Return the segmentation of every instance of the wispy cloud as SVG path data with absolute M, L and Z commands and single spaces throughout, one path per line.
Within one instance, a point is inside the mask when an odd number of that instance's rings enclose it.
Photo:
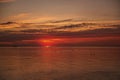
M 0 3 L 4 3 L 16 1 L 14 0 L 0 0 Z
M 20 13 L 18 14 L 10 17 L 17 18 L 22 18 L 26 17 L 30 15 L 29 13 Z
M 63 19 L 65 20 L 61 20 L 53 21 L 49 21 L 52 23 L 59 23 L 66 22 L 73 21 L 73 19 Z
M 0 29 L 3 30 L 13 30 L 11 31 L 16 30 L 14 31 L 18 30 L 16 31 L 25 30 L 32 30 L 30 29 L 35 30 L 44 30 L 48 32 L 50 31 L 51 33 L 51 31 L 62 32 L 60 31 L 65 32 L 76 32 L 87 31 L 96 30 L 105 29 L 103 30 L 107 29 L 111 29 L 109 30 L 114 29 L 116 29 L 120 27 L 120 24 L 116 24 L 115 22 L 115 24 L 101 23 L 103 24 L 99 23 L 84 23 L 74 24 L 63 26 L 53 25 L 55 24 L 49 25 L 38 23 L 24 23 L 10 22 L 6 22 L 8 23 L 4 23 L 0 24 Z M 26 16 L 29 14 L 21 14 L 14 17 L 16 17 L 17 18 Z M 62 22 L 65 21 L 70 21 L 68 20 L 62 20 Z
M 12 15 L 6 16 L 3 18 L 1 18 L 1 23 L 10 22 L 8 21 L 13 22 L 20 22 L 24 20 L 25 19 L 29 19 L 31 15 L 32 14 L 25 12 L 27 13 L 23 12 L 20 12 L 22 13 L 17 13 Z
M 30 22 L 35 23 L 46 23 L 46 21 L 49 21 L 57 19 L 55 17 L 51 17 L 47 16 L 49 17 L 37 16 L 31 16 L 33 15 L 29 16 L 29 18 L 21 20 L 20 22 L 32 23 Z
M 115 26 L 111 24 L 106 24 L 92 23 L 80 23 L 82 24 L 78 24 L 70 25 L 62 26 L 55 28 L 53 28 L 57 31 L 71 32 L 75 32 L 88 31 L 102 29 L 115 29 L 119 27 L 119 25 Z

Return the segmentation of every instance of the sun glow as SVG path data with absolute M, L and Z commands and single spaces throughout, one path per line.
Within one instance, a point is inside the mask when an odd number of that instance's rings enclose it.
M 42 46 L 49 47 L 53 46 L 63 40 L 59 39 L 41 39 L 40 42 L 41 45 L 42 43 Z

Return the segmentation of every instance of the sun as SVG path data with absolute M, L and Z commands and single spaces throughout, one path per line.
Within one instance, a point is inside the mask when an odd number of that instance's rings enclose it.
M 42 45 L 42 46 L 47 47 L 49 47 L 53 45 L 53 41 L 48 39 L 42 39 L 44 40 L 40 40 L 40 41 Z
M 41 42 L 46 43 L 50 43 L 54 41 L 47 39 L 43 39 L 45 40 L 41 40 Z
M 40 40 L 40 44 L 42 44 L 42 46 L 47 47 L 56 46 L 54 45 L 58 43 L 62 40 L 60 39 L 55 39 L 57 38 L 53 39 L 42 39 Z
M 52 46 L 44 46 L 48 48 Z

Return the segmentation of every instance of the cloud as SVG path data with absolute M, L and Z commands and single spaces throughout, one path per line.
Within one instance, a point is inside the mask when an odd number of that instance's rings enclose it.
M 70 25 L 62 26 L 55 28 L 53 28 L 57 31 L 70 32 L 75 32 L 88 31 L 100 29 L 115 29 L 119 27 L 120 27 L 120 25 L 115 25 L 104 23 L 106 24 L 92 23 L 79 23 L 81 24 L 76 24 Z
M 16 1 L 14 0 L 0 0 L 0 3 L 4 3 Z
M 87 45 L 96 45 L 97 46 L 97 45 L 102 45 L 103 47 L 104 45 L 115 45 L 115 46 L 117 45 L 120 46 L 120 44 L 118 44 L 120 39 L 120 25 L 117 24 L 115 25 L 115 24 L 104 24 L 104 27 L 103 24 L 102 25 L 101 24 L 95 24 L 95 23 L 81 23 L 81 24 L 72 25 L 70 26 L 68 25 L 68 26 L 61 26 L 59 28 L 55 28 L 53 27 L 53 28 L 50 28 L 47 26 L 46 25 L 37 24 L 37 23 L 15 23 L 15 22 L 7 22 L 7 23 L 0 24 L 1 26 L 0 26 L 0 42 L 2 43 L 0 45 L 5 45 L 6 44 L 6 45 L 12 45 L 7 43 L 13 43 L 13 45 L 18 45 L 19 44 L 24 46 L 24 45 L 35 45 L 37 42 L 36 43 L 31 43 L 36 40 L 45 39 L 46 37 L 60 38 L 60 39 L 66 39 L 66 41 L 62 43 L 60 43 L 59 45 L 63 45 L 64 46 L 64 45 L 69 45 L 69 46 L 72 45 L 73 46 L 75 45 L 75 46 L 78 45 L 79 46 L 79 45 L 83 45 L 84 47 L 85 45 L 87 46 Z M 28 40 L 28 41 L 32 41 L 30 43 L 27 43 L 26 44 L 24 42 L 21 41 L 25 41 Z M 74 30 L 74 28 L 77 30 L 78 29 L 79 31 L 76 32 L 76 31 L 73 31 Z M 80 31 L 80 29 L 83 29 L 84 28 L 84 30 Z M 89 27 L 89 26 L 93 26 L 93 27 Z M 66 43 L 63 45 L 63 43 Z M 50 27 L 52 27 L 51 25 Z M 60 29 L 61 31 L 59 31 Z
M 35 23 L 42 23 L 40 22 L 45 23 L 47 22 L 45 21 L 50 21 L 56 19 L 55 17 L 48 17 L 50 16 L 46 17 L 34 16 L 31 15 L 28 19 L 21 20 L 21 22 L 32 23 L 30 22 Z
M 50 21 L 50 23 L 59 23 L 66 22 L 73 21 L 73 19 L 64 19 L 66 20 L 62 20 L 54 21 Z
M 29 13 L 20 13 L 18 14 L 10 17 L 16 18 L 19 19 L 17 18 L 22 18 L 26 17 L 30 15 Z
M 25 19 L 29 19 L 31 16 L 31 14 L 26 12 L 27 13 L 22 12 L 20 13 L 19 13 L 12 15 L 6 16 L 3 18 L 1 18 L 1 23 L 12 22 L 20 22 L 24 20 Z
M 25 19 L 30 17 L 32 15 L 29 13 L 19 13 L 15 15 L 13 15 L 8 17 L 8 20 L 13 21 L 19 22 Z
M 98 23 L 84 23 L 74 24 L 63 26 L 59 26 L 52 24 L 53 25 L 49 25 L 38 23 L 24 23 L 10 22 L 6 22 L 8 23 L 4 23 L 0 24 L 0 29 L 3 31 L 9 30 L 10 31 L 25 31 L 25 32 L 27 31 L 31 33 L 33 32 L 33 33 L 41 31 L 44 32 L 48 33 L 48 32 L 52 33 L 57 32 L 55 33 L 66 32 L 70 32 L 74 33 L 79 32 L 77 33 L 85 32 L 89 33 L 87 32 L 93 32 L 97 33 L 98 32 L 103 32 L 101 33 L 110 31 L 112 32 L 116 30 L 117 32 L 117 29 L 119 33 L 120 24 L 116 24 L 115 22 L 115 24 L 111 24 L 103 23 L 102 24 Z M 23 16 L 25 15 L 21 15 L 19 16 Z
M 54 29 L 67 29 L 74 28 L 85 27 L 83 25 L 79 24 L 74 24 L 76 25 L 72 25 L 62 26 Z

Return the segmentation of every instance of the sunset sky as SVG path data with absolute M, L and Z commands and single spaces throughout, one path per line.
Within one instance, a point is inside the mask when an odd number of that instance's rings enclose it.
M 15 45 L 22 46 L 53 46 L 103 46 L 120 46 L 120 17 L 119 0 L 0 0 L 0 46 L 17 46 Z

